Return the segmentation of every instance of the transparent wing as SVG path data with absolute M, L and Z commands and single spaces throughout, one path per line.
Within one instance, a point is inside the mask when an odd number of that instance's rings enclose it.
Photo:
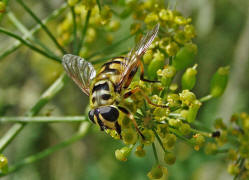
M 63 56 L 62 61 L 63 66 L 67 73 L 73 80 L 81 89 L 81 90 L 89 96 L 89 90 L 92 79 L 94 79 L 96 75 L 96 72 L 92 64 L 88 62 L 82 58 L 81 57 L 70 54 L 67 54 Z
M 145 35 L 140 41 L 128 54 L 125 62 L 121 68 L 122 76 L 121 74 L 120 85 L 125 82 L 125 79 L 129 77 L 129 73 L 135 68 L 138 66 L 140 59 L 150 46 L 157 35 L 159 30 L 159 24 L 157 24 L 154 28 Z

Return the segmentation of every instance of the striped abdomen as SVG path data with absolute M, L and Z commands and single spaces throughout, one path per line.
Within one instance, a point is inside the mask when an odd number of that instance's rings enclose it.
M 120 57 L 118 58 L 112 59 L 112 60 L 104 64 L 101 68 L 96 77 L 91 89 L 92 92 L 90 94 L 91 108 L 95 108 L 101 106 L 110 105 L 114 104 L 117 95 L 116 88 L 118 81 L 120 78 L 120 73 L 121 63 L 123 63 L 124 59 L 125 58 Z

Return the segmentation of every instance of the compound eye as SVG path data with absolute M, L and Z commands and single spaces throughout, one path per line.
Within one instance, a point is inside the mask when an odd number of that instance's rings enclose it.
M 117 108 L 110 106 L 106 106 L 99 108 L 99 110 L 101 115 L 105 120 L 113 122 L 117 120 L 119 116 L 119 110 L 118 112 Z
M 89 111 L 88 115 L 90 120 L 94 123 L 95 123 L 94 118 L 94 110 L 90 110 L 92 111 Z

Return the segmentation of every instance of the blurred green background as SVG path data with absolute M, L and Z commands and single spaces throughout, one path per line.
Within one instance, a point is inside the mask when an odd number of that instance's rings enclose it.
M 231 65 L 231 72 L 229 82 L 226 92 L 221 98 L 212 100 L 202 106 L 198 119 L 209 128 L 217 117 L 223 117 L 226 122 L 234 112 L 248 111 L 249 101 L 249 75 L 248 71 L 249 65 L 249 0 L 194 0 L 176 1 L 172 0 L 168 3 L 186 16 L 190 16 L 197 31 L 197 36 L 195 40 L 198 46 L 198 54 L 196 58 L 198 65 L 198 77 L 195 91 L 198 97 L 204 96 L 208 93 L 211 76 L 219 66 Z M 148 179 L 146 175 L 154 161 L 154 157 L 149 147 L 148 150 L 149 155 L 141 159 L 132 154 L 128 161 L 124 163 L 116 160 L 114 154 L 115 150 L 123 146 L 119 141 L 115 141 L 109 136 L 102 132 L 96 126 L 84 138 L 71 146 L 56 153 L 36 163 L 29 165 L 2 179 L 9 180 L 37 180 L 41 179 L 54 180 L 112 180 L 116 179 L 125 180 L 141 180 Z M 39 55 L 22 46 L 19 50 L 0 60 L 0 116 L 22 116 L 37 100 L 41 94 L 63 71 L 62 66 Z M 186 180 L 233 179 L 226 171 L 226 166 L 222 156 L 207 156 L 201 151 L 196 153 L 186 144 L 179 142 L 176 149 L 177 162 L 172 166 L 168 166 L 170 180 Z M 4 154 L 8 157 L 10 164 L 55 144 L 70 136 L 76 131 L 78 124 L 60 123 L 58 124 L 29 124 L 17 137 L 6 150 Z M 81 115 L 85 113 L 85 109 L 89 100 L 71 80 L 62 91 L 40 111 L 40 115 L 66 116 Z M 41 1 L 30 0 L 25 1 L 40 18 L 44 18 L 64 2 L 60 0 L 53 1 L 45 0 Z M 14 0 L 11 0 L 9 5 L 15 14 L 28 28 L 32 28 L 35 23 Z M 16 41 L 0 33 L 0 52 L 4 51 Z M 114 35 L 118 40 L 125 36 L 129 33 L 129 22 L 122 22 L 120 30 Z M 5 16 L 0 25 L 14 32 L 19 33 Z M 36 36 L 54 49 L 53 45 L 43 32 L 39 31 Z M 133 40 L 131 39 L 115 49 L 111 49 L 111 53 L 122 52 L 122 48 L 133 44 Z M 53 30 L 63 18 L 63 14 L 58 18 L 50 22 L 48 27 Z M 11 124 L 1 124 L 0 137 L 10 128 Z M 162 158 L 164 152 L 159 152 Z M 101 47 L 100 43 L 97 47 Z

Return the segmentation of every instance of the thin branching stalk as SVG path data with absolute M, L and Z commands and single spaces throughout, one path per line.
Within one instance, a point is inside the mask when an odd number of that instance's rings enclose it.
M 57 17 L 66 9 L 67 5 L 67 3 L 65 3 L 60 7 L 54 11 L 47 17 L 42 21 L 45 26 L 49 21 L 50 21 Z M 2 53 L 0 55 L 0 60 L 7 56 L 19 48 L 22 44 L 18 39 L 12 46 Z M 34 28 L 30 30 L 29 34 L 26 35 L 22 37 L 24 40 L 28 39 L 28 38 L 39 30 L 41 29 L 41 25 L 39 24 L 34 27 Z
M 84 42 L 84 41 L 88 27 L 89 23 L 89 21 L 91 14 L 91 10 L 88 10 L 87 13 L 85 22 L 82 32 L 82 34 L 79 44 L 76 54 L 79 55 L 81 49 Z
M 44 51 L 31 44 L 31 43 L 19 36 L 5 29 L 0 27 L 0 33 L 3 33 L 18 40 L 22 43 L 27 46 L 31 49 L 45 56 L 46 57 L 47 57 L 58 62 L 61 62 L 61 58 L 60 58 L 56 56 L 51 55 Z
M 152 147 L 155 159 L 157 164 L 159 164 L 159 161 L 156 149 L 154 142 L 152 143 Z
M 22 0 L 17 0 L 20 5 L 25 9 L 36 22 L 41 25 L 41 26 L 51 39 L 57 47 L 61 52 L 62 54 L 66 54 L 66 52 L 63 48 L 58 42 L 56 39 L 47 27 L 47 26 L 43 24 L 43 23 L 32 11 Z
M 0 117 L 0 123 L 63 123 L 69 123 L 76 122 L 76 123 L 85 121 L 88 119 L 84 116 L 64 116 L 60 117 L 54 116 L 39 116 L 33 117 L 23 116 L 16 116 L 12 117 Z
M 64 73 L 44 92 L 38 101 L 26 114 L 28 116 L 34 116 L 39 113 L 39 112 L 55 95 L 62 89 L 68 78 L 67 77 Z M 2 136 L 0 140 L 0 152 L 2 152 L 7 146 L 17 135 L 21 130 L 25 127 L 26 123 L 16 123 L 11 127 L 7 133 Z
M 164 152 L 168 152 L 164 147 L 160 137 L 159 136 L 155 130 L 156 129 L 152 129 L 156 138 L 158 141 L 160 145 Z
M 77 54 L 77 47 L 78 49 L 77 45 L 78 41 L 77 43 L 77 25 L 76 20 L 75 7 L 74 6 L 70 7 L 71 9 L 72 16 L 73 22 L 73 54 Z
M 209 95 L 205 96 L 200 99 L 200 102 L 204 102 L 208 101 L 214 97 L 210 94 Z
M 17 29 L 21 31 L 24 35 L 25 36 L 29 37 L 30 40 L 35 43 L 39 45 L 47 52 L 51 55 L 54 56 L 56 56 L 47 46 L 38 39 L 36 38 L 32 35 L 29 36 L 30 32 L 29 31 L 16 17 L 10 10 L 7 14 L 12 23 L 16 26 Z
M 56 145 L 46 149 L 38 153 L 25 158 L 12 166 L 10 166 L 7 174 L 0 174 L 0 176 L 4 176 L 14 172 L 28 164 L 30 164 L 40 160 L 52 154 L 53 153 L 58 151 L 62 149 L 63 148 L 70 146 L 70 145 L 84 137 L 87 133 L 89 129 L 90 125 L 91 124 L 87 122 L 83 122 L 78 132 L 68 139 Z
M 101 7 L 100 0 L 96 0 L 99 10 L 100 11 L 101 11 Z

